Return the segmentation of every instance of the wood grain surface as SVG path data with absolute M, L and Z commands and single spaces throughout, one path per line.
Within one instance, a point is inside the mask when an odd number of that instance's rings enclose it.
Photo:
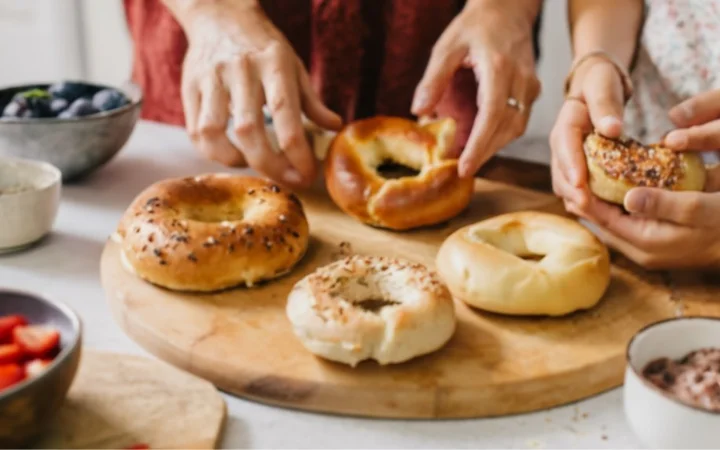
M 188 374 L 162 362 L 142 357 L 84 350 L 78 373 L 63 407 L 45 436 L 36 444 L 36 448 L 97 449 L 120 449 L 143 443 L 155 449 L 211 449 L 217 447 L 225 418 L 225 403 L 212 384 Z
M 457 303 L 458 327 L 453 339 L 440 351 L 397 366 L 381 367 L 370 361 L 353 368 L 321 360 L 308 353 L 294 336 L 284 310 L 286 296 L 295 282 L 314 269 L 343 256 L 340 243 L 347 242 L 355 254 L 398 256 L 433 266 L 435 254 L 442 241 L 457 228 L 502 213 L 520 210 L 537 210 L 562 214 L 562 205 L 553 196 L 487 180 L 477 180 L 474 201 L 467 211 L 449 223 L 426 229 L 400 233 L 369 228 L 342 214 L 320 189 L 301 196 L 310 220 L 312 239 L 309 254 L 291 275 L 254 289 L 237 289 L 210 295 L 189 295 L 170 292 L 141 281 L 121 266 L 118 246 L 109 240 L 101 261 L 102 281 L 115 318 L 131 337 L 160 358 L 207 379 L 223 389 L 240 396 L 282 406 L 322 412 L 379 417 L 410 418 L 450 418 L 495 416 L 546 408 L 581 399 L 622 384 L 626 343 L 639 328 L 658 320 L 685 313 L 720 315 L 719 281 L 685 273 L 681 289 L 675 289 L 674 275 L 662 273 L 648 274 L 615 255 L 611 285 L 600 305 L 593 310 L 563 318 L 508 317 L 480 312 Z M 490 169 L 500 179 L 512 179 L 512 167 Z M 543 177 L 522 169 L 535 187 L 543 184 Z

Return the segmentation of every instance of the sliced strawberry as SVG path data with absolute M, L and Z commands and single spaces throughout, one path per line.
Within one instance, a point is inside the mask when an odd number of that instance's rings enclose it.
M 0 346 L 0 365 L 4 364 L 13 363 L 19 363 L 22 359 L 24 355 L 22 348 L 16 344 L 5 344 Z
M 10 387 L 17 383 L 21 382 L 25 378 L 25 374 L 23 368 L 17 364 L 5 364 L 0 366 L 0 391 Z
M 143 450 L 150 449 L 149 445 L 147 444 L 141 443 L 137 443 L 139 444 L 135 444 L 126 448 L 126 450 Z
M 0 344 L 4 344 L 11 343 L 14 329 L 18 326 L 27 325 L 27 321 L 24 316 L 16 315 L 9 315 L 7 316 L 0 316 Z
M 13 339 L 15 343 L 19 345 L 28 356 L 35 358 L 42 358 L 51 354 L 58 348 L 60 336 L 56 329 L 44 326 L 30 325 L 16 327 L 13 332 Z
M 32 378 L 36 377 L 42 374 L 46 369 L 53 361 L 50 359 L 34 359 L 25 364 L 25 372 L 27 377 Z

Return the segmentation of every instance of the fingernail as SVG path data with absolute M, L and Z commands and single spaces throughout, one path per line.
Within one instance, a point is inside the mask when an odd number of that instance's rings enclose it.
M 675 149 L 686 149 L 688 142 L 687 136 L 683 132 L 677 131 L 672 131 L 666 136 L 665 141 L 665 145 L 666 145 Z
M 682 103 L 677 105 L 669 111 L 669 115 L 671 119 L 675 122 L 686 123 L 692 119 L 693 114 L 692 109 L 690 105 L 686 103 Z
M 571 169 L 569 175 L 571 184 L 575 187 L 579 187 L 580 181 L 580 177 L 579 172 L 575 169 Z
M 303 178 L 297 171 L 290 169 L 286 171 L 285 171 L 283 175 L 283 179 L 288 183 L 290 184 L 297 185 L 301 184 L 303 182 Z
M 648 201 L 648 197 L 647 193 L 635 191 L 631 191 L 625 196 L 624 206 L 627 211 L 633 213 L 642 213 L 645 209 L 647 205 Z
M 603 132 L 608 133 L 612 133 L 618 128 L 622 128 L 622 123 L 617 117 L 611 116 L 606 116 L 601 118 L 598 124 L 599 128 L 601 128 Z
M 428 95 L 425 90 L 421 90 L 416 93 L 411 109 L 413 113 L 418 113 L 426 107 L 428 100 Z

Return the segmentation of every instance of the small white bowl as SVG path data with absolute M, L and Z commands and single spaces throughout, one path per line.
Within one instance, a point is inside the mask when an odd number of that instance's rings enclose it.
M 642 377 L 642 371 L 648 363 L 656 359 L 665 357 L 677 360 L 694 351 L 703 348 L 720 348 L 720 319 L 695 317 L 672 319 L 651 325 L 638 332 L 630 342 L 627 349 L 628 362 L 625 375 L 624 394 L 624 405 L 626 418 L 635 434 L 646 448 L 718 448 L 720 444 L 720 413 L 710 411 L 682 403 L 669 395 Z
M 49 233 L 55 221 L 59 207 L 61 188 L 61 173 L 57 168 L 45 162 L 23 159 L 2 157 L 0 161 L 0 254 L 18 250 L 31 245 Z

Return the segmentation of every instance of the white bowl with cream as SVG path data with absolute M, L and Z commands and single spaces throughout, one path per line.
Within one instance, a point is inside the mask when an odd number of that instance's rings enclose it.
M 629 344 L 627 354 L 628 364 L 626 369 L 624 389 L 624 403 L 626 419 L 641 443 L 647 448 L 720 448 L 720 411 L 714 411 L 684 403 L 647 380 L 643 375 L 643 371 L 649 363 L 660 358 L 669 358 L 676 361 L 695 351 L 705 348 L 720 348 L 720 319 L 696 317 L 667 320 L 651 325 L 638 332 Z
M 47 163 L 32 160 L 0 157 L 0 253 L 10 252 L 24 248 L 40 240 L 51 231 L 59 208 L 61 188 L 61 173 L 57 168 Z

